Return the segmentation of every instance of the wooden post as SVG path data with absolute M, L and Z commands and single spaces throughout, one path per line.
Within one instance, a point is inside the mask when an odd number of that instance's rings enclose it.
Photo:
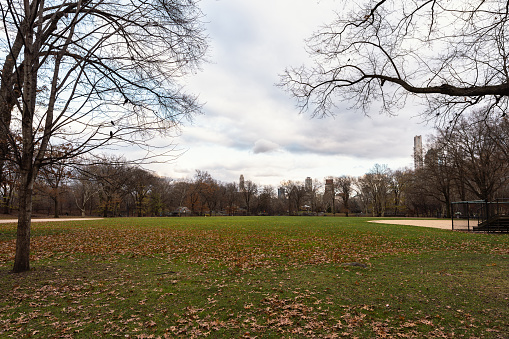
M 454 230 L 454 213 L 453 204 L 451 201 L 451 218 L 452 226 L 452 230 Z
M 470 225 L 469 220 L 470 222 L 469 213 L 469 203 L 467 200 L 467 229 L 469 233 L 470 231 Z

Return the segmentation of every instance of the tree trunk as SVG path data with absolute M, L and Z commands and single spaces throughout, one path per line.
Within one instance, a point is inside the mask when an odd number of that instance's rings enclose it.
M 451 207 L 450 199 L 447 198 L 445 201 L 446 212 L 446 216 L 444 217 L 449 218 L 451 218 L 452 217 L 451 212 L 452 214 Z
M 54 199 L 54 218 L 59 218 L 59 210 L 60 206 L 59 202 L 58 191 L 57 194 Z
M 22 272 L 30 270 L 29 256 L 30 250 L 30 236 L 31 228 L 32 206 L 33 180 L 30 172 L 25 170 L 21 174 L 21 181 L 18 222 L 17 230 L 16 251 L 13 272 L 16 273 Z
M 30 270 L 29 258 L 30 250 L 30 235 L 32 211 L 32 195 L 35 178 L 38 168 L 34 163 L 33 119 L 36 105 L 36 99 L 37 79 L 38 57 L 35 56 L 33 40 L 33 28 L 28 21 L 22 29 L 25 38 L 24 43 L 24 70 L 22 123 L 22 150 L 20 166 L 20 186 L 19 209 L 15 260 L 13 270 L 16 273 Z M 28 16 L 35 19 L 35 13 Z M 45 145 L 41 144 L 42 152 Z M 26 7 L 25 9 L 29 15 L 30 13 Z

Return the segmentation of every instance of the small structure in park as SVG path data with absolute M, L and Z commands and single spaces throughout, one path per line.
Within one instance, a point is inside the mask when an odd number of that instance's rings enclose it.
M 463 201 L 455 202 L 451 203 L 452 219 L 452 230 L 466 230 L 476 232 L 509 233 L 509 201 L 508 197 L 503 199 L 497 199 L 491 202 L 485 200 Z

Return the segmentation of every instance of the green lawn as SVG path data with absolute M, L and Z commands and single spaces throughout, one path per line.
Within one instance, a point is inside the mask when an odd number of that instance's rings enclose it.
M 436 229 L 367 223 L 367 218 L 296 217 L 217 217 L 213 218 L 130 218 L 32 224 L 32 271 L 21 274 L 9 274 L 13 262 L 15 225 L 0 225 L 0 338 L 57 338 L 123 337 L 138 338 L 178 337 L 293 338 L 328 337 L 371 338 L 509 338 L 509 235 L 470 234 Z M 367 267 L 345 265 L 354 261 Z

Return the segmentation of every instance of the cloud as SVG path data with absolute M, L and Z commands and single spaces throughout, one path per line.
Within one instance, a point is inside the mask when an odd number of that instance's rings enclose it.
M 252 150 L 254 154 L 265 153 L 269 153 L 279 149 L 280 147 L 279 145 L 275 143 L 265 139 L 261 139 L 256 141 L 254 146 Z
M 157 172 L 175 178 L 185 177 L 192 178 L 196 169 L 207 171 L 216 179 L 226 182 L 237 181 L 241 174 L 258 184 L 277 184 L 284 180 L 303 180 L 308 176 L 319 179 L 332 175 L 363 175 L 376 163 L 385 164 L 394 169 L 412 164 L 413 135 L 426 135 L 431 129 L 410 118 L 419 113 L 418 108 L 411 107 L 396 117 L 380 116 L 375 108 L 368 118 L 360 112 L 347 109 L 349 103 L 338 103 L 336 118 L 312 119 L 308 113 L 300 114 L 289 94 L 274 85 L 285 68 L 307 63 L 304 41 L 321 25 L 331 22 L 339 5 L 336 0 L 306 1 L 298 2 L 291 0 L 202 0 L 200 3 L 208 21 L 207 28 L 211 42 L 210 63 L 204 65 L 201 73 L 187 79 L 187 90 L 199 94 L 201 101 L 205 103 L 203 115 L 196 116 L 193 124 L 184 126 L 181 137 L 175 140 L 186 152 L 172 164 L 158 166 Z

